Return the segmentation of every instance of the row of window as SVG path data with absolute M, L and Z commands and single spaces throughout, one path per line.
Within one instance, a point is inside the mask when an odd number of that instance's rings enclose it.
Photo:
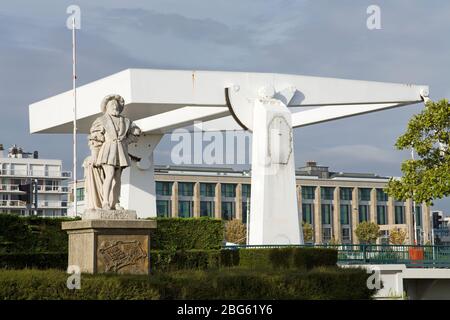
M 156 182 L 156 194 L 163 196 L 172 196 L 172 188 L 173 182 Z M 193 196 L 194 192 L 194 183 L 188 182 L 178 182 L 178 196 Z M 216 183 L 200 183 L 200 196 L 205 197 L 215 197 L 216 191 Z M 236 197 L 236 184 L 227 184 L 223 183 L 221 186 L 221 197 L 228 197 L 232 198 Z M 250 197 L 251 185 L 249 184 L 242 184 L 242 197 L 246 198 Z
M 302 198 L 306 200 L 315 200 L 315 191 L 316 187 L 312 186 L 302 186 L 301 189 L 302 194 Z M 334 200 L 334 187 L 320 187 L 321 195 L 321 200 Z M 371 188 L 358 188 L 358 201 L 371 201 Z M 340 194 L 340 200 L 353 200 L 353 188 L 341 187 L 339 192 Z M 388 195 L 381 189 L 376 189 L 377 201 L 388 201 Z
M 222 201 L 221 206 L 221 217 L 225 220 L 231 220 L 235 218 L 235 201 Z M 193 201 L 188 200 L 186 201 L 180 200 L 178 203 L 178 216 L 186 218 L 193 217 Z M 321 219 L 322 225 L 332 225 L 334 205 L 330 204 L 321 204 Z M 200 217 L 215 217 L 215 201 L 200 201 Z M 161 217 L 171 217 L 171 200 L 157 200 L 157 215 Z M 351 205 L 341 204 L 339 209 L 340 225 L 351 225 Z M 314 204 L 303 203 L 302 206 L 303 221 L 312 225 L 314 220 Z M 378 204 L 377 209 L 376 223 L 380 225 L 388 225 L 387 212 L 387 206 Z M 404 206 L 395 206 L 395 210 L 394 214 L 395 224 L 406 224 L 405 211 Z M 369 221 L 369 217 L 370 209 L 368 205 L 359 205 L 358 210 L 358 217 L 359 223 Z M 417 206 L 415 211 L 416 223 L 418 227 L 422 226 L 422 211 L 420 206 Z M 244 223 L 246 223 L 249 206 L 247 201 L 242 201 L 242 218 Z
M 172 188 L 173 182 L 156 182 L 156 194 L 163 196 L 172 196 Z M 194 190 L 194 183 L 190 182 L 178 182 L 178 196 L 193 196 Z M 200 196 L 207 197 L 214 197 L 216 193 L 216 183 L 200 183 Z M 221 186 L 221 195 L 224 197 L 236 197 L 236 184 L 229 184 L 223 183 Z M 302 186 L 301 189 L 303 199 L 308 200 L 315 200 L 315 186 Z M 321 187 L 321 200 L 334 200 L 334 187 Z M 353 196 L 353 188 L 342 187 L 340 190 L 340 200 L 352 200 Z M 370 201 L 371 193 L 371 188 L 359 188 L 358 193 L 359 201 Z M 376 189 L 377 197 L 377 201 L 388 201 L 388 195 L 381 189 Z M 250 197 L 251 185 L 249 184 L 242 184 L 242 197 Z
M 332 225 L 332 214 L 334 206 L 331 204 L 321 204 L 321 220 L 323 225 Z M 341 204 L 339 210 L 340 221 L 341 225 L 350 225 L 351 217 L 351 206 L 349 205 Z M 303 219 L 305 223 L 313 224 L 314 210 L 314 204 L 303 203 L 302 206 Z M 382 225 L 388 224 L 387 213 L 387 205 L 377 205 L 377 224 Z M 395 206 L 394 216 L 395 224 L 406 224 L 405 211 L 405 206 Z M 358 210 L 358 215 L 359 223 L 369 221 L 369 214 L 370 210 L 369 205 L 359 205 Z M 420 206 L 416 206 L 415 214 L 417 226 L 422 226 L 422 211 Z
M 236 210 L 235 205 L 237 204 L 233 201 L 222 201 L 221 206 L 221 218 L 224 220 L 232 220 L 236 218 Z M 185 218 L 189 218 L 193 217 L 193 201 L 178 201 L 178 217 Z M 200 201 L 200 217 L 208 217 L 215 218 L 215 201 Z M 171 200 L 156 200 L 157 210 L 157 217 L 171 217 Z M 248 202 L 242 202 L 242 220 L 245 224 L 247 220 L 247 215 L 249 208 Z
M 352 237 L 350 228 L 343 227 L 341 230 L 341 238 L 343 243 L 352 243 Z M 322 231 L 322 239 L 323 243 L 329 243 L 332 239 L 333 235 L 332 237 L 333 232 L 331 227 L 324 227 Z M 382 230 L 381 232 L 380 239 L 380 243 L 383 244 L 389 244 L 389 231 L 387 230 Z M 419 228 L 417 231 L 417 239 L 419 239 L 419 243 L 423 243 L 422 232 Z
M 324 243 L 327 243 L 331 241 L 332 239 L 332 228 L 330 227 L 324 227 L 322 231 L 322 239 Z M 351 229 L 349 228 L 341 228 L 341 238 L 343 243 L 351 243 Z

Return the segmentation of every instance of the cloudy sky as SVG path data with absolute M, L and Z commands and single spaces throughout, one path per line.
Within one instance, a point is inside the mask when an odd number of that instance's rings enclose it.
M 39 150 L 41 157 L 63 159 L 67 171 L 71 166 L 71 135 L 30 135 L 28 124 L 28 104 L 71 89 L 71 34 L 65 25 L 67 17 L 66 8 L 73 3 L 81 7 L 81 25 L 78 55 L 79 83 L 84 84 L 127 68 L 152 68 L 268 72 L 287 73 L 403 83 L 429 84 L 432 98 L 436 100 L 450 96 L 450 81 L 448 77 L 450 66 L 450 2 L 442 0 L 358 0 L 274 0 L 270 1 L 242 0 L 215 1 L 211 0 L 162 0 L 148 1 L 120 0 L 80 1 L 50 0 L 30 1 L 14 0 L 0 4 L 0 142 L 8 146 L 15 143 L 30 151 Z M 397 137 L 404 132 L 409 118 L 424 106 L 421 104 L 332 122 L 295 130 L 295 156 L 298 167 L 307 160 L 313 160 L 335 171 L 358 172 L 371 172 L 383 175 L 400 175 L 400 162 L 408 157 L 410 153 L 396 151 L 393 146 Z M 367 30 L 367 7 L 373 3 L 381 7 L 381 30 Z M 170 164 L 169 154 L 173 144 L 167 136 L 157 148 L 156 161 L 160 164 Z M 450 199 L 436 202 L 436 207 L 450 212 Z M 84 145 L 80 152 L 80 159 L 88 153 Z

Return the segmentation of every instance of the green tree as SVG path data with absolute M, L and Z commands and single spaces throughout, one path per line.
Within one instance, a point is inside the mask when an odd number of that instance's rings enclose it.
M 246 226 L 239 220 L 238 221 L 237 219 L 226 222 L 225 227 L 225 240 L 232 243 L 239 244 L 245 244 L 246 242 Z
M 404 229 L 397 228 L 391 230 L 389 236 L 389 240 L 391 244 L 396 245 L 403 245 L 405 242 L 407 238 L 407 231 Z
M 304 242 L 311 242 L 313 239 L 313 228 L 310 223 L 303 222 L 302 226 L 303 228 L 303 232 Z
M 375 243 L 378 238 L 380 235 L 380 230 L 379 226 L 375 223 L 373 222 L 368 222 L 366 221 L 359 224 L 358 225 L 355 230 L 355 233 L 360 242 L 361 243 L 368 244 Z
M 412 199 L 419 203 L 426 203 L 431 206 L 433 199 L 440 199 L 450 195 L 450 153 L 449 149 L 450 139 L 450 103 L 445 99 L 438 102 L 427 102 L 425 109 L 419 114 L 415 115 L 409 122 L 407 130 L 403 135 L 399 137 L 395 145 L 397 149 L 402 150 L 413 148 L 419 157 L 414 160 L 407 160 L 402 163 L 401 168 L 404 176 L 400 179 L 395 179 L 391 178 L 387 187 L 386 192 L 393 197 L 400 200 Z

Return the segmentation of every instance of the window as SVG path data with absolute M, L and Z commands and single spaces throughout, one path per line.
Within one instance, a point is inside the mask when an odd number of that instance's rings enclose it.
M 311 186 L 303 186 L 301 187 L 302 199 L 307 200 L 311 200 L 315 199 L 315 187 Z
M 340 188 L 340 199 L 343 200 L 352 200 L 352 188 Z
M 192 201 L 179 201 L 178 204 L 178 216 L 181 218 L 188 218 L 192 217 Z
M 404 206 L 395 206 L 395 224 L 403 224 L 405 223 L 405 219 Z
M 333 196 L 334 188 L 332 187 L 321 187 L 321 199 L 324 200 L 333 200 Z
M 331 224 L 332 209 L 332 205 L 330 204 L 323 204 L 321 205 L 322 213 L 322 224 Z
M 225 202 L 222 202 L 222 219 L 225 220 L 232 220 L 234 217 L 234 208 L 235 210 L 234 202 L 227 201 L 223 201 Z
M 376 190 L 377 196 L 377 201 L 388 201 L 388 197 L 387 193 L 384 192 L 383 189 L 378 189 Z
M 382 205 L 378 205 L 377 208 L 377 224 L 380 225 L 385 225 L 387 224 L 386 207 L 387 206 Z
M 222 184 L 221 187 L 221 191 L 222 197 L 227 197 L 234 198 L 236 195 L 236 184 Z
M 85 197 L 85 189 L 83 188 L 77 188 L 76 193 L 77 202 L 78 201 L 84 201 Z
M 421 227 L 422 225 L 422 211 L 420 206 L 416 206 L 415 209 L 416 225 L 417 227 Z
M 216 184 L 212 183 L 200 183 L 200 195 L 204 197 L 214 197 L 215 195 L 215 190 Z
M 367 205 L 359 205 L 359 221 L 360 223 L 369 221 L 369 206 Z
M 200 216 L 203 217 L 209 217 L 214 218 L 214 202 L 212 201 L 201 201 L 200 204 Z
M 54 188 L 56 187 L 57 189 L 57 183 L 52 180 L 45 180 L 44 185 L 44 186 L 45 191 L 49 191 L 58 190 Z M 83 194 L 83 198 L 84 200 L 84 196 Z M 80 201 L 82 201 L 81 199 Z M 78 189 L 77 190 L 78 192 Z
M 351 239 L 351 233 L 349 228 L 342 228 L 342 240 L 345 241 L 350 241 Z
M 172 182 L 161 182 L 157 181 L 156 184 L 156 193 L 157 195 L 166 196 L 171 196 L 172 192 Z
M 157 216 L 160 217 L 170 217 L 170 201 L 168 200 L 158 200 L 156 201 L 157 211 Z
M 249 184 L 242 184 L 242 198 L 250 198 L 251 194 L 251 185 Z
M 340 205 L 340 223 L 343 225 L 349 225 L 350 223 L 350 206 L 348 205 Z
M 242 203 L 242 221 L 245 225 L 247 222 L 247 214 L 249 213 L 250 207 L 250 202 L 244 201 Z
M 371 197 L 371 189 L 369 188 L 359 188 L 358 190 L 359 196 L 359 200 L 362 201 L 370 201 Z
M 302 204 L 302 210 L 303 218 L 303 222 L 313 225 L 313 205 L 311 204 Z
M 188 183 L 184 182 L 182 183 L 178 183 L 178 195 L 181 196 L 193 196 L 193 188 L 194 184 L 192 183 Z
M 331 228 L 323 228 L 323 242 L 328 242 L 330 241 L 332 237 Z

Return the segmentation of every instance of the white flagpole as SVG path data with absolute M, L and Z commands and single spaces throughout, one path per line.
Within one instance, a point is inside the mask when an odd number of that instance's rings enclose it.
M 76 72 L 76 35 L 75 17 L 72 18 L 72 39 L 73 69 L 73 73 L 72 77 L 73 83 L 73 94 L 74 100 L 73 111 L 74 115 L 73 122 L 73 181 L 74 213 L 76 217 L 78 215 L 77 196 L 77 126 L 76 122 L 77 118 L 77 104 L 76 85 L 76 81 L 77 77 Z
M 414 190 L 413 193 L 413 199 L 412 206 L 413 206 L 412 210 L 414 234 L 413 237 L 414 245 L 417 245 L 417 238 L 416 240 L 417 234 L 417 224 L 416 217 L 417 219 L 416 212 L 416 203 L 414 199 Z M 411 153 L 411 157 L 414 162 L 415 159 L 414 152 L 414 148 L 412 146 Z

